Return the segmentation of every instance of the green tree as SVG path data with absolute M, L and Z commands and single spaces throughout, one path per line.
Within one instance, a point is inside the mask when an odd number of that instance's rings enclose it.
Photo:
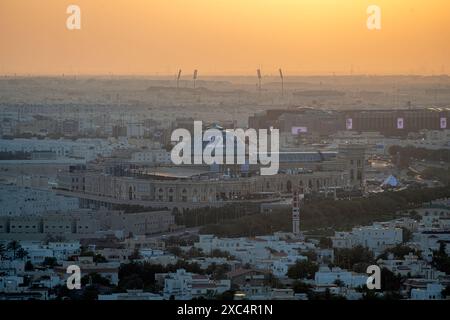
M 446 252 L 446 246 L 445 242 L 441 241 L 439 249 L 435 251 L 433 251 L 433 255 L 432 264 L 435 267 L 439 270 L 446 273 L 448 276 L 450 273 L 450 259 Z
M 95 286 L 89 286 L 85 288 L 83 292 L 82 300 L 90 301 L 93 300 L 97 300 L 98 298 L 99 291 L 98 290 Z
M 348 248 L 340 249 L 335 249 L 335 265 L 345 269 L 357 271 L 362 271 L 359 269 L 364 268 L 364 264 L 365 265 L 373 264 L 374 260 L 373 253 L 368 249 L 360 245 L 353 248 L 347 249 Z M 356 266 L 359 266 L 358 270 L 355 269 Z
M 381 289 L 386 292 L 397 292 L 400 290 L 402 283 L 402 279 L 400 275 L 396 275 L 391 271 L 385 268 L 384 267 L 381 271 Z
M 344 287 L 345 285 L 345 283 L 340 279 L 336 279 L 334 282 L 334 284 L 338 287 Z
M 16 257 L 21 260 L 28 256 L 28 252 L 24 249 L 23 248 L 19 248 L 16 253 Z
M 186 252 L 186 256 L 190 258 L 194 258 L 203 256 L 202 250 L 198 248 L 192 247 Z
M 408 229 L 403 227 L 402 229 L 403 237 L 403 243 L 405 243 L 411 241 L 413 233 Z
M 379 259 L 387 259 L 389 254 L 393 254 L 394 258 L 397 259 L 404 259 L 404 256 L 410 254 L 408 253 L 412 253 L 415 255 L 420 256 L 420 252 L 419 252 L 415 249 L 408 246 L 402 245 L 400 245 L 400 244 L 396 246 L 391 248 L 386 249 L 381 255 L 376 258 Z
M 131 255 L 129 257 L 130 260 L 139 260 L 141 257 L 140 252 L 138 248 L 135 248 Z
M 17 252 L 21 247 L 20 243 L 18 241 L 14 240 L 7 244 L 7 249 L 13 251 L 13 259 L 16 259 L 16 256 Z
M 172 254 L 176 256 L 181 256 L 183 253 L 180 247 L 176 246 L 172 246 L 168 248 L 167 247 L 167 251 Z
M 28 260 L 25 264 L 25 271 L 33 271 L 34 269 L 34 267 L 32 263 L 30 263 L 32 262 Z
M 221 264 L 211 263 L 213 264 L 209 265 L 205 271 L 206 274 L 210 274 L 213 279 L 215 280 L 219 280 L 224 279 L 227 272 L 230 271 L 230 267 L 226 264 Z
M 121 282 L 121 287 L 127 290 L 134 289 L 143 289 L 144 287 L 144 282 L 142 278 L 138 275 L 137 274 L 133 274 L 123 279 L 122 284 Z
M 312 287 L 312 286 L 304 282 L 297 280 L 293 282 L 292 288 L 295 293 L 308 293 L 311 291 Z
M 232 259 L 235 257 L 230 256 L 230 254 L 229 253 L 225 251 L 221 251 L 220 249 L 214 249 L 213 251 L 212 249 L 210 256 L 213 257 L 220 257 Z
M 43 262 L 43 266 L 45 266 L 49 268 L 55 268 L 53 267 L 57 266 L 57 259 L 54 257 L 45 257 Z
M 292 279 L 312 279 L 317 271 L 318 271 L 318 267 L 315 263 L 308 261 L 297 261 L 294 265 L 290 266 L 287 273 L 288 277 Z
M 443 291 L 442 290 L 442 294 L 444 298 L 448 296 L 450 296 L 450 285 L 447 285 Z
M 0 243 L 0 258 L 3 258 L 4 257 L 6 252 L 6 248 L 5 245 Z
M 103 256 L 101 254 L 97 254 L 93 256 L 93 262 L 98 263 L 102 263 L 107 262 L 107 259 Z
M 320 248 L 325 249 L 332 248 L 332 242 L 331 238 L 327 237 L 321 237 L 319 241 L 319 244 Z
M 312 250 L 307 250 L 309 251 L 301 252 L 301 255 L 307 257 L 308 259 L 308 261 L 317 261 L 317 257 L 318 259 L 316 252 Z
M 84 285 L 94 285 L 111 286 L 111 284 L 110 280 L 104 277 L 97 273 L 91 273 L 91 274 L 83 276 L 81 280 L 81 284 Z

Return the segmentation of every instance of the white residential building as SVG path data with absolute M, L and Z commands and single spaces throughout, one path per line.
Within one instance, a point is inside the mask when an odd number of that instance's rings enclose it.
M 47 246 L 45 246 L 53 251 L 53 256 L 58 260 L 65 260 L 69 258 L 71 256 L 79 254 L 81 249 L 81 246 L 79 241 L 73 241 L 69 242 L 49 242 Z
M 66 272 L 68 265 L 76 265 L 80 267 L 82 276 L 91 274 L 96 273 L 109 280 L 111 284 L 116 285 L 119 283 L 119 279 L 118 275 L 120 264 L 119 262 L 109 262 L 99 263 L 93 262 L 93 257 L 90 256 L 86 257 L 78 257 L 78 261 L 63 261 L 60 266 L 55 267 L 55 270 L 63 281 L 67 281 L 66 280 L 69 275 Z
M 321 267 L 318 272 L 316 272 L 314 277 L 316 286 L 333 286 L 339 280 L 347 287 L 351 288 L 355 288 L 361 286 L 365 286 L 369 275 L 363 274 L 359 274 L 352 272 L 339 268 L 335 268 Z
M 23 273 L 25 269 L 25 261 L 21 260 L 17 260 L 3 259 L 2 260 L 0 256 L 0 273 L 6 274 L 9 275 L 16 275 L 23 274 Z
M 278 260 L 273 261 L 271 268 L 272 274 L 277 277 L 282 278 L 287 277 L 287 274 L 289 267 L 294 265 L 299 261 L 304 261 L 309 260 L 304 256 L 298 255 L 296 256 L 287 256 L 282 258 Z
M 227 258 L 223 257 L 201 257 L 197 258 L 193 258 L 188 261 L 190 263 L 195 263 L 199 265 L 201 269 L 206 269 L 210 266 L 214 264 L 217 265 L 226 265 L 231 269 L 229 270 L 234 270 L 241 265 L 241 262 L 237 260 L 228 260 Z
M 29 259 L 30 260 L 32 264 L 39 264 L 43 263 L 46 257 L 54 257 L 54 255 L 53 250 L 47 247 L 40 242 L 38 241 L 21 241 L 20 244 L 23 249 L 27 252 L 27 259 Z
M 442 292 L 444 288 L 441 284 L 437 283 L 430 283 L 432 284 L 427 284 L 427 285 L 426 289 L 421 289 L 417 288 L 411 289 L 411 300 L 438 300 L 442 299 Z
M 170 273 L 165 276 L 163 294 L 165 299 L 169 299 L 172 297 L 177 300 L 188 300 L 192 299 L 192 278 L 193 274 L 187 272 L 183 269 L 179 269 L 174 273 Z
M 28 259 L 34 264 L 40 264 L 44 262 L 45 258 L 49 257 L 53 257 L 57 259 L 57 261 L 61 261 L 65 260 L 74 255 L 79 254 L 80 250 L 80 245 L 79 241 L 65 242 L 49 242 L 47 245 L 40 242 L 22 241 L 21 246 L 27 253 Z
M 89 160 L 93 160 L 99 155 L 106 156 L 110 156 L 113 149 L 117 147 L 117 145 L 105 139 L 79 139 L 75 141 L 62 139 L 57 140 L 43 139 L 15 139 L 11 140 L 0 140 L 0 151 L 5 152 L 25 152 L 29 153 L 43 151 L 49 151 L 55 154 L 57 158 L 61 158 L 74 157 Z
M 377 265 L 381 268 L 385 268 L 396 274 L 403 276 L 416 277 L 420 277 L 426 279 L 435 279 L 446 274 L 433 268 L 424 260 L 419 259 L 419 257 L 414 255 L 411 253 L 404 256 L 403 260 L 398 259 L 394 259 L 391 254 L 388 259 L 384 260 L 381 259 L 377 261 Z
M 0 185 L 0 205 L 2 208 L 0 215 L 12 216 L 23 215 L 35 215 L 51 211 L 67 211 L 74 210 L 79 208 L 79 199 L 77 198 L 62 196 L 57 195 L 50 191 L 40 190 L 38 189 L 24 188 L 8 185 Z
M 170 164 L 171 162 L 170 152 L 167 151 L 163 149 L 158 149 L 154 150 L 150 150 L 134 152 L 131 157 L 131 161 L 135 163 L 156 164 Z
M 426 229 L 430 230 L 435 229 L 450 229 L 450 205 L 435 203 L 423 208 L 417 209 L 416 210 L 421 216 L 421 221 L 420 225 L 422 229 Z
M 351 248 L 360 245 L 373 251 L 377 254 L 382 252 L 387 248 L 395 246 L 402 243 L 403 237 L 403 230 L 400 228 L 390 226 L 386 224 L 376 223 L 371 226 L 353 228 L 351 232 L 335 232 L 335 236 L 333 238 L 332 236 L 333 248 Z
M 20 276 L 1 276 L 0 279 L 0 292 L 5 293 L 13 293 L 23 291 L 23 289 L 19 287 L 24 283 L 24 278 Z
M 244 264 L 248 263 L 255 265 L 262 260 L 272 259 L 273 252 L 284 253 L 284 254 L 293 256 L 298 255 L 299 251 L 313 250 L 316 248 L 314 244 L 309 242 L 282 240 L 279 236 L 264 236 L 252 238 L 218 238 L 212 235 L 200 235 L 199 241 L 193 245 L 200 250 L 201 248 L 204 253 L 209 254 L 214 250 L 220 250 L 226 252 L 240 260 Z
M 422 253 L 422 257 L 428 261 L 431 261 L 432 257 L 432 251 L 440 250 L 439 249 L 442 242 L 446 243 L 446 253 L 450 255 L 450 230 L 425 230 L 420 232 L 414 233 L 413 237 L 415 242 L 419 245 L 419 249 L 420 249 Z
M 177 300 L 189 300 L 196 297 L 212 297 L 222 293 L 230 289 L 231 284 L 229 280 L 212 281 L 207 276 L 199 275 L 187 272 L 183 269 L 179 269 L 174 273 L 169 273 L 164 275 L 155 275 L 155 277 L 162 276 L 164 277 L 164 287 L 163 294 L 165 299 L 169 299 L 172 297 Z

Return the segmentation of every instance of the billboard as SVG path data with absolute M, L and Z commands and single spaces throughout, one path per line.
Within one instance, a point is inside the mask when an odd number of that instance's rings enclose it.
M 292 127 L 291 129 L 291 133 L 294 135 L 298 135 L 303 133 L 307 133 L 307 127 Z
M 443 118 L 440 118 L 440 128 L 442 129 L 446 129 L 447 127 L 447 119 L 445 117 L 441 117 Z
M 352 130 L 353 126 L 352 118 L 348 118 L 347 120 L 346 118 L 346 129 L 348 130 Z
M 404 119 L 402 118 L 397 118 L 397 129 L 403 129 L 404 127 Z

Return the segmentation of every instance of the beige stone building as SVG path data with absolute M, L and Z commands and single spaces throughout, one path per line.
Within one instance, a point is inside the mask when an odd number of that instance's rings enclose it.
M 353 189 L 360 189 L 364 187 L 364 174 L 365 166 L 364 147 L 347 145 L 340 148 L 339 152 L 297 152 L 280 154 L 280 169 L 278 174 L 270 176 L 262 176 L 257 174 L 253 168 L 247 169 L 254 174 L 245 174 L 234 167 L 223 168 L 219 173 L 205 166 L 189 167 L 177 167 L 133 168 L 121 171 L 121 174 L 111 174 L 97 164 L 80 169 L 73 168 L 58 175 L 58 192 L 62 194 L 76 196 L 80 198 L 85 206 L 108 206 L 108 204 L 134 204 L 152 207 L 164 207 L 180 209 L 203 206 L 218 206 L 232 202 L 274 199 L 284 194 L 290 194 L 295 189 L 302 190 L 306 193 L 332 190 L 336 188 Z

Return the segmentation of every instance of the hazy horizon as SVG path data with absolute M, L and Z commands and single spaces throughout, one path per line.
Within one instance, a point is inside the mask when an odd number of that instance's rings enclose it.
M 329 0 L 229 0 L 207 1 L 117 0 L 113 2 L 102 0 L 55 1 L 51 0 L 2 0 L 0 7 L 0 74 L 47 75 L 75 74 L 80 75 L 175 75 L 181 68 L 184 75 L 193 73 L 194 68 L 199 70 L 199 76 L 212 75 L 255 75 L 257 67 L 265 74 L 278 75 L 278 68 L 282 68 L 285 75 L 348 75 L 352 74 L 389 75 L 421 75 L 448 74 L 450 70 L 450 21 L 448 17 L 450 2 L 443 0 L 400 0 L 396 1 L 382 0 L 341 1 Z M 67 6 L 77 4 L 81 10 L 81 30 L 66 29 Z M 381 30 L 369 30 L 366 26 L 368 5 L 377 4 L 381 9 Z

